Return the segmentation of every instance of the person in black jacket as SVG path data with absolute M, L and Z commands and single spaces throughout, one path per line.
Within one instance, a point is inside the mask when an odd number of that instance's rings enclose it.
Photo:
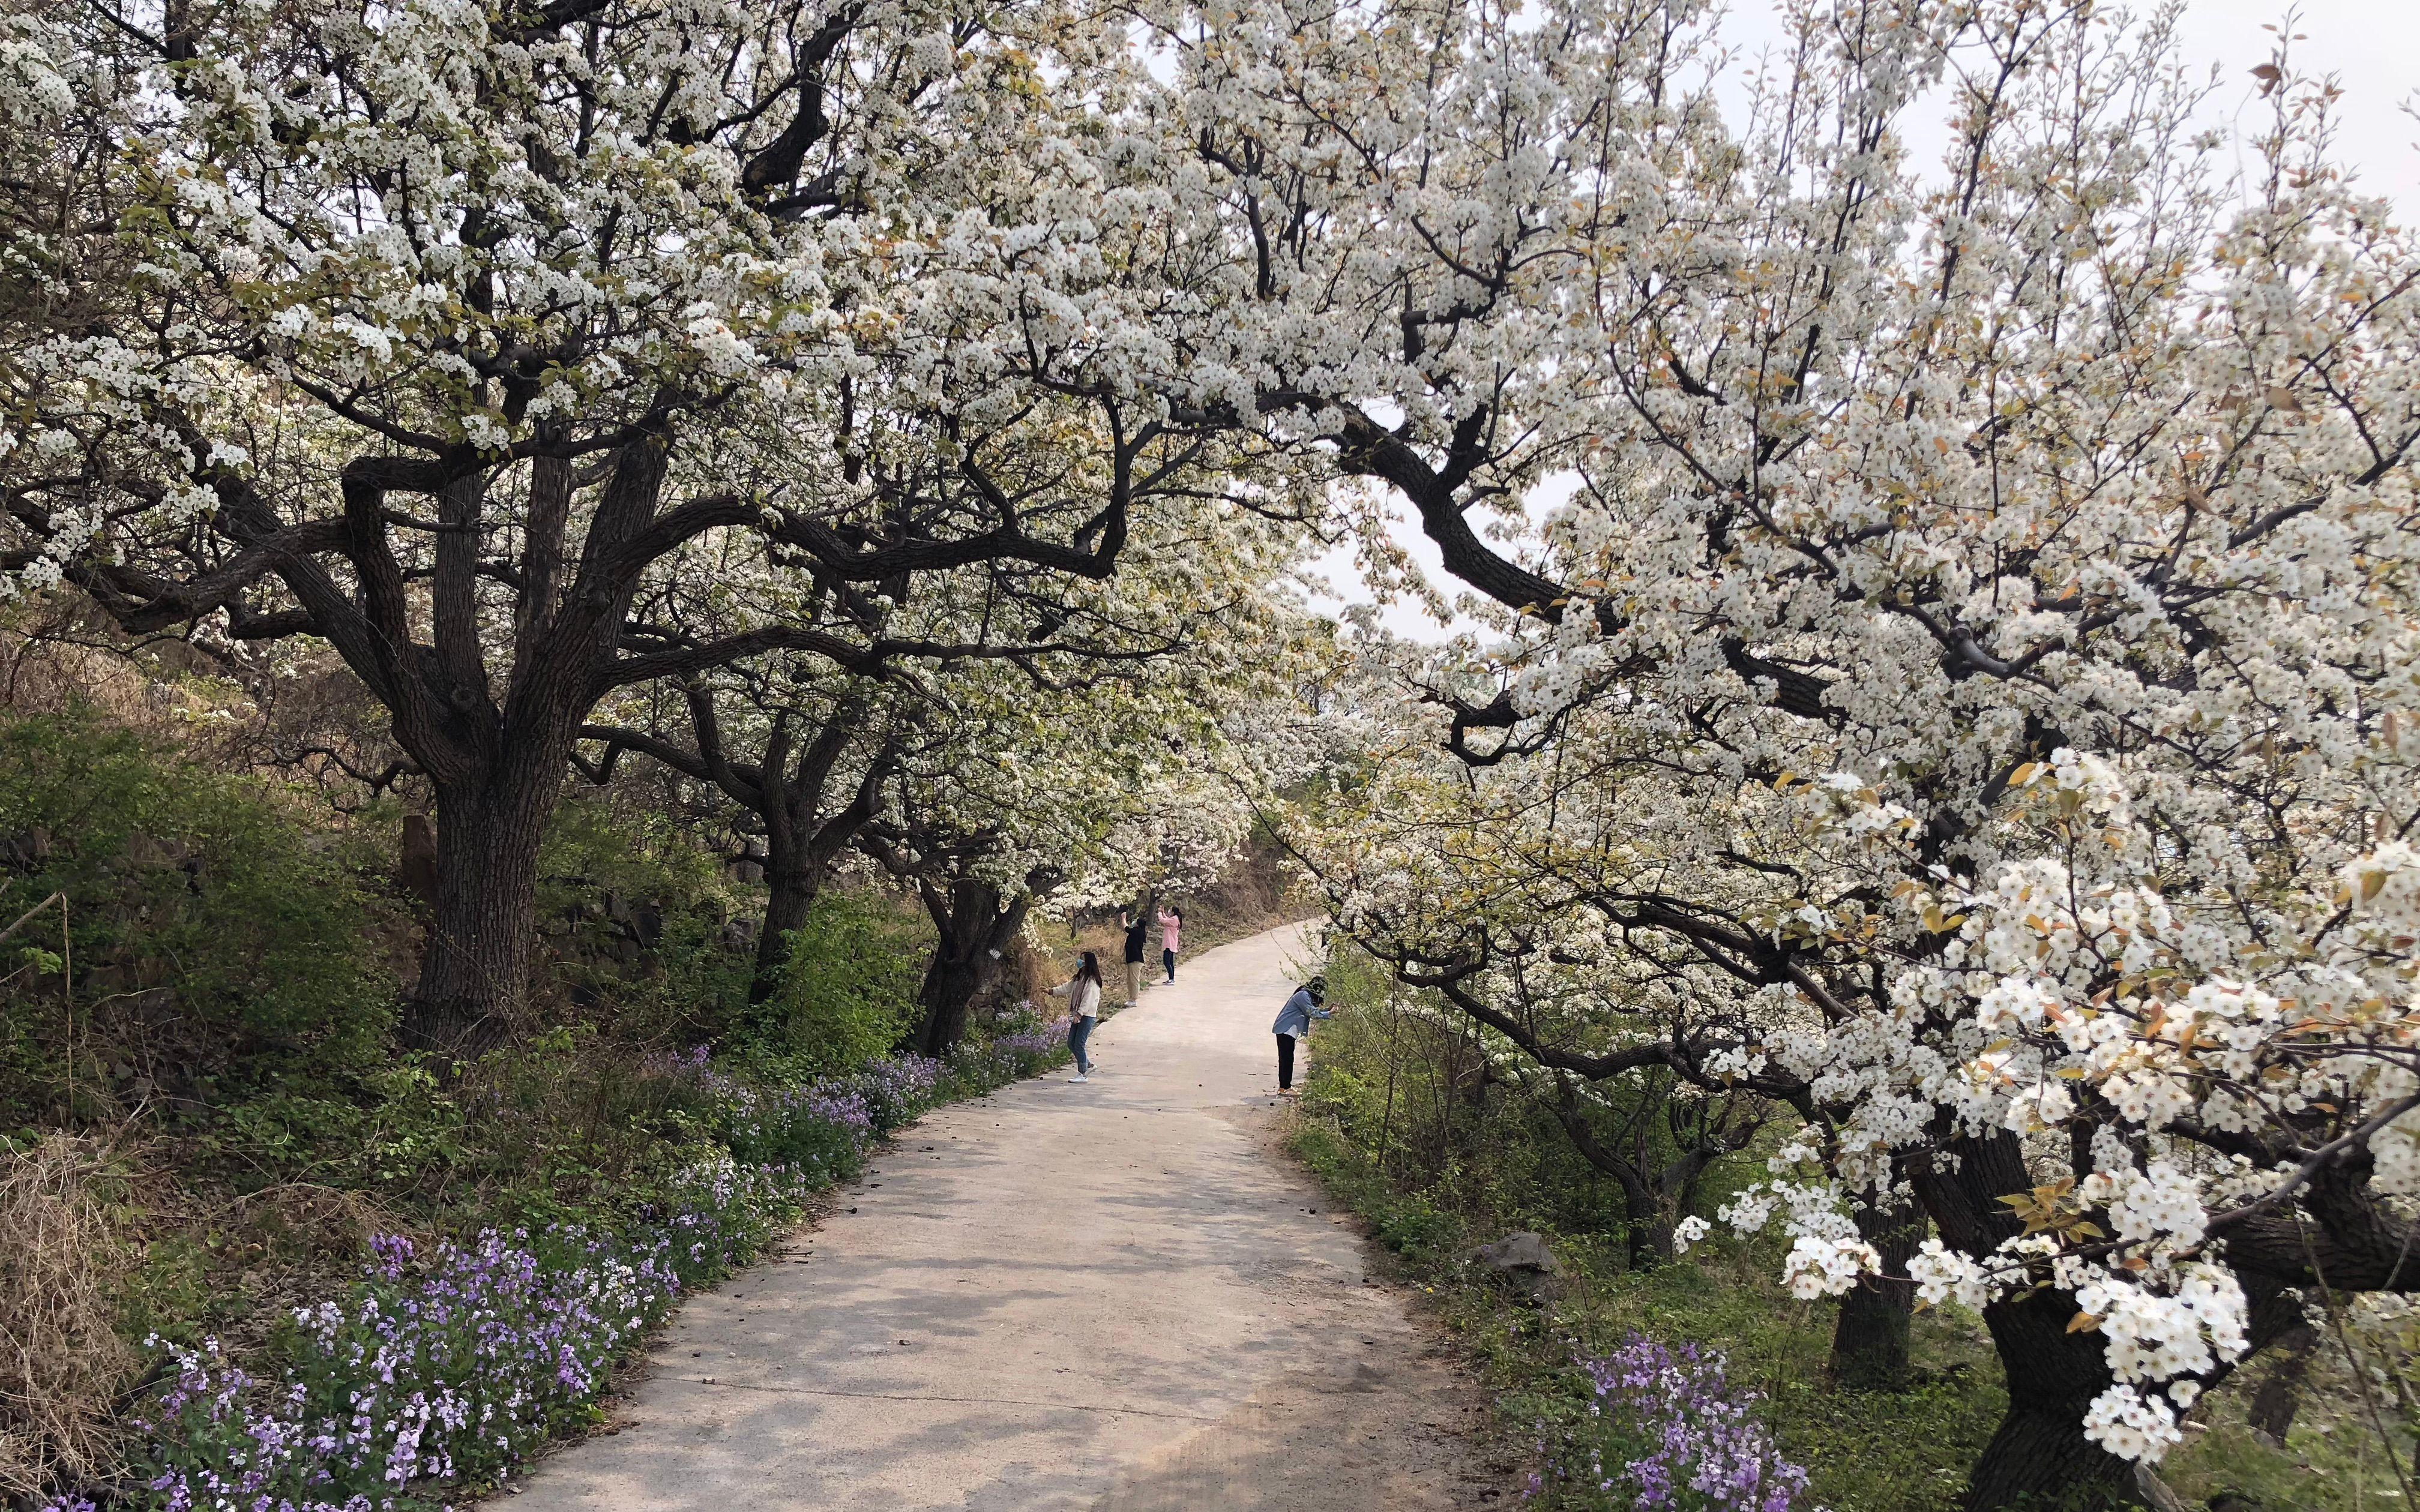
M 1124 948 L 1125 998 L 1126 1007 L 1132 1007 L 1139 1001 L 1146 952 L 1148 919 L 1155 900 L 1147 899 L 1137 912 L 1121 911 L 1120 923 L 1125 932 Z

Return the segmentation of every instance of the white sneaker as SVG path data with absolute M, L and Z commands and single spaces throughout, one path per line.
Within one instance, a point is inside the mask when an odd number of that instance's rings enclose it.
M 1089 1080 L 1088 1076 L 1082 1073 L 1077 1073 L 1064 1079 L 1069 1083 L 1084 1083 Z

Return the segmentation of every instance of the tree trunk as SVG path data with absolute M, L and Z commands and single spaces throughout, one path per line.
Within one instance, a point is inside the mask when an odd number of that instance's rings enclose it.
M 1971 1472 L 1965 1511 L 2092 1512 L 2142 1505 L 2133 1465 L 2106 1453 L 2085 1437 L 2082 1423 L 2091 1401 L 2113 1383 L 2101 1334 L 2067 1331 L 2079 1309 L 2071 1292 L 2047 1288 L 1992 1303 L 1983 1314 L 2006 1377 L 2009 1399 L 2004 1418 Z M 1918 1199 L 1947 1244 L 1970 1255 L 1985 1254 L 2022 1227 L 1999 1197 L 2026 1190 L 2031 1181 L 2021 1145 L 2012 1134 L 1947 1139 L 1941 1157 L 1916 1159 L 1908 1167 Z
M 418 990 L 401 1026 L 405 1043 L 454 1061 L 474 1057 L 499 1041 L 521 1015 L 527 995 L 539 847 L 557 790 L 559 764 L 527 761 L 509 764 L 478 786 L 441 785 L 437 792 L 436 901 Z
M 820 889 L 821 874 L 814 869 L 803 870 L 781 864 L 788 857 L 768 853 L 766 873 L 768 894 L 750 992 L 752 1006 L 770 1000 L 780 989 L 783 970 L 790 959 L 793 933 L 804 926 Z
M 2319 1340 L 2318 1331 L 2305 1321 L 2290 1329 L 2278 1343 L 2281 1353 L 2260 1381 L 2246 1414 L 2249 1426 L 2270 1443 L 2283 1448 L 2298 1410 L 2302 1385 Z
M 913 1046 L 917 1054 L 935 1058 L 945 1057 L 966 1035 L 971 1004 L 997 979 L 998 964 L 983 948 L 952 949 L 946 941 L 936 951 L 919 995 L 921 1020 Z
M 1835 1384 L 1847 1390 L 1902 1390 L 1908 1382 L 1910 1329 L 1915 1288 L 1907 1269 L 1917 1253 L 1924 1227 L 1919 1216 L 1908 1210 L 1869 1209 L 1855 1214 L 1860 1235 L 1882 1256 L 1882 1274 L 1865 1276 L 1840 1302 L 1828 1368 Z
M 1627 1162 L 1622 1169 L 1613 1172 L 1623 1194 L 1626 1218 L 1627 1263 L 1633 1272 L 1652 1269 L 1675 1259 L 1675 1225 L 1669 1221 L 1668 1209 L 1659 1196 Z
M 882 783 L 895 758 L 888 747 L 871 758 L 848 805 L 818 819 L 833 769 L 861 730 L 863 703 L 857 700 L 839 705 L 789 765 L 789 727 L 778 721 L 752 785 L 721 759 L 709 695 L 693 689 L 690 696 L 700 746 L 723 776 L 723 790 L 755 809 L 764 822 L 768 897 L 750 995 L 752 1006 L 773 998 L 792 952 L 792 933 L 803 926 L 837 856 L 879 811 Z
M 2045 1396 L 2039 1383 L 2022 1397 L 2012 1389 L 2009 1410 L 1972 1471 L 1963 1506 L 1970 1512 L 2022 1509 L 2025 1512 L 2096 1512 L 2142 1506 L 2133 1465 L 2107 1454 L 2084 1437 L 2082 1419 L 2092 1396 L 2055 1390 Z M 2033 1307 L 2068 1294 L 2045 1292 L 2013 1307 Z M 2096 1335 L 2078 1335 L 2097 1342 Z
M 1624 1196 L 1626 1262 L 1632 1271 L 1648 1270 L 1675 1258 L 1675 1215 L 1638 1165 L 1606 1144 L 1594 1134 L 1567 1080 L 1558 1075 L 1558 1100 L 1548 1105 L 1576 1149 L 1594 1168 L 1613 1178 Z
M 952 1051 L 965 1036 L 972 1003 L 999 980 L 1003 951 L 1022 927 L 1035 897 L 1057 885 L 1057 873 L 1038 870 L 1028 876 L 1026 889 L 1006 902 L 998 887 L 978 878 L 960 877 L 945 889 L 927 883 L 921 890 L 939 936 L 934 955 L 920 993 L 921 1023 L 911 1044 L 918 1054 L 938 1058 Z

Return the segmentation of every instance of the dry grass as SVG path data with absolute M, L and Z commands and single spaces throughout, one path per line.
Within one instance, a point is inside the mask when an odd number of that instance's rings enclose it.
M 34 1497 L 51 1480 L 100 1474 L 110 1462 L 112 1406 L 137 1366 L 137 1355 L 114 1331 L 109 1288 L 123 1254 L 101 1197 L 103 1170 L 101 1149 L 89 1141 L 54 1134 L 25 1153 L 0 1155 L 0 1496 Z

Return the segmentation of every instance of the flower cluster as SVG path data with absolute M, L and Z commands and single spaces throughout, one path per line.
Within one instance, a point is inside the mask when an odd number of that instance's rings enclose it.
M 656 1072 L 680 1079 L 702 1099 L 718 1135 L 743 1165 L 777 1165 L 796 1170 L 805 1179 L 840 1180 L 854 1174 L 873 1141 L 913 1120 L 941 1097 L 945 1068 L 940 1061 L 911 1055 L 878 1061 L 848 1075 L 826 1078 L 804 1086 L 768 1087 L 713 1065 L 709 1048 L 701 1045 L 688 1054 L 664 1056 L 654 1062 Z
M 1575 1496 L 1610 1494 L 1641 1512 L 1792 1512 L 1803 1505 L 1807 1470 L 1784 1458 L 1753 1411 L 1756 1396 L 1730 1386 L 1720 1356 L 1685 1345 L 1677 1352 L 1635 1334 L 1609 1356 L 1577 1361 L 1592 1390 L 1586 1418 L 1544 1451 L 1544 1466 L 1532 1477 L 1530 1496 L 1545 1504 L 1569 1504 Z
M 685 1288 L 721 1274 L 747 1257 L 814 1180 L 778 1167 L 743 1167 L 726 1158 L 692 1168 L 675 1182 L 672 1202 L 614 1236 L 577 1225 L 482 1233 L 465 1242 L 446 1242 L 424 1257 L 400 1235 L 373 1240 L 373 1263 L 349 1299 L 295 1310 L 280 1344 L 278 1380 L 265 1382 L 225 1358 L 214 1339 L 194 1350 L 156 1342 L 174 1370 L 171 1381 L 136 1414 L 138 1479 L 160 1512 L 234 1505 L 287 1508 L 299 1512 L 368 1512 L 409 1504 L 409 1489 L 423 1484 L 501 1478 L 569 1413 L 597 1395 L 613 1363 L 665 1315 Z
M 2397 1268 L 2310 1256 L 2403 1253 L 2408 1216 L 2386 1199 L 2420 1192 L 2420 598 L 2419 474 L 2420 258 L 2410 232 L 2333 162 L 2325 85 L 2272 57 L 2266 116 L 2233 149 L 2266 171 L 2239 176 L 2183 93 L 2115 87 L 2172 66 L 2175 26 L 1998 0 L 1915 0 L 1885 29 L 1837 46 L 1853 4 L 1793 8 L 1807 69 L 1764 76 L 1746 117 L 1611 130 L 1592 152 L 1517 160 L 1457 113 L 1478 98 L 1399 65 L 1389 7 L 1288 54 L 1287 86 L 1254 89 L 1283 8 L 1249 5 L 1202 47 L 1202 130 L 1300 162 L 1366 141 L 1303 288 L 1381 254 L 1407 309 L 1458 312 L 1469 251 L 1424 251 L 1394 215 L 1451 212 L 1512 267 L 1444 355 L 1430 343 L 1392 379 L 1361 347 L 1330 357 L 1339 455 L 1412 497 L 1462 582 L 1490 601 L 1449 647 L 1371 653 L 1404 689 L 1347 790 L 1295 824 L 1337 923 L 1383 961 L 1431 980 L 1518 1054 L 1637 1057 L 1644 1088 L 1678 1057 L 1691 1085 L 1821 1111 L 1817 1175 L 1737 1209 L 1787 1230 L 1792 1289 L 1820 1294 L 1871 1263 L 1843 1222 L 1862 1205 L 1917 1206 L 1941 1238 L 1915 1275 L 1927 1299 L 2060 1307 L 2102 1346 L 2056 1360 L 2001 1332 L 2018 1425 L 2093 1400 L 2093 1440 L 2119 1456 L 2156 1454 L 2159 1418 L 2241 1358 L 2241 1294 L 2398 1288 Z M 1695 16 L 1642 52 L 1587 7 L 1549 5 L 1558 25 L 1420 44 L 1533 83 L 1520 151 L 1677 84 L 1673 61 L 1717 36 Z M 1895 147 L 1810 159 L 1801 121 L 1868 143 L 1973 49 L 2063 59 L 1959 121 L 1954 192 Z M 1627 289 L 1565 319 L 1542 240 L 1627 269 Z M 1326 81 L 1352 65 L 1356 119 L 1401 129 L 1364 136 L 1327 113 Z M 1431 450 L 1426 474 L 1355 441 L 1386 434 Z M 2088 288 L 2036 270 L 2068 256 L 2104 271 Z M 2054 76 L 2090 94 L 2089 125 L 2045 92 Z M 2038 191 L 2054 149 L 2069 193 Z M 1760 409 L 1784 362 L 1790 398 Z
M 970 1041 L 959 1048 L 951 1061 L 951 1072 L 973 1087 L 1000 1086 L 1055 1065 L 1064 1057 L 1069 1021 L 1064 1015 L 1032 1028 L 1021 1027 L 995 1033 L 980 1042 Z
M 940 1060 L 910 1054 L 880 1060 L 838 1083 L 836 1089 L 862 1109 L 875 1134 L 886 1134 L 911 1121 L 933 1104 L 939 1091 L 946 1068 Z
M 279 1342 L 277 1379 L 266 1381 L 226 1359 L 214 1339 L 194 1350 L 157 1341 L 172 1379 L 135 1416 L 141 1449 L 132 1461 L 147 1507 L 166 1512 L 223 1506 L 274 1507 L 283 1512 L 382 1512 L 424 1504 L 414 1493 L 425 1485 L 503 1479 L 533 1448 L 600 1391 L 612 1367 L 686 1290 L 720 1277 L 758 1251 L 808 1191 L 830 1180 L 829 1169 L 742 1164 L 726 1154 L 696 1164 L 675 1178 L 666 1197 L 616 1235 L 575 1224 L 481 1233 L 465 1242 L 444 1242 L 424 1257 L 404 1236 L 374 1238 L 372 1265 L 349 1299 L 295 1310 Z M 861 1108 L 839 1126 L 869 1139 Z

